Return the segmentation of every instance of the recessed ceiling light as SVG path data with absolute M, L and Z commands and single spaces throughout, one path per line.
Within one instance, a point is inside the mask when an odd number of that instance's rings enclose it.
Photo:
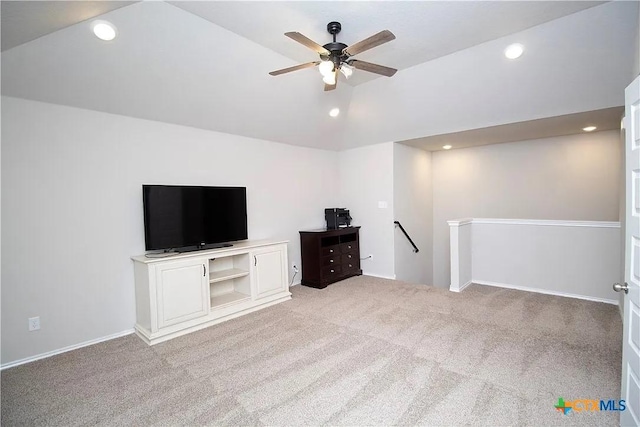
M 330 110 L 329 115 L 332 117 L 336 117 L 338 116 L 340 112 L 339 108 L 334 108 Z
M 524 46 L 521 44 L 517 43 L 509 45 L 506 49 L 505 48 L 504 55 L 509 59 L 514 59 L 519 58 L 522 54 L 524 50 Z
M 107 41 L 113 40 L 116 37 L 117 33 L 116 29 L 114 25 L 107 21 L 101 20 L 97 20 L 92 22 L 92 29 L 95 35 L 102 40 Z
M 442 148 L 446 150 L 448 150 L 452 148 L 452 145 L 444 145 Z
M 588 132 L 590 132 L 595 130 L 598 128 L 595 126 L 590 126 L 583 128 L 583 131 Z

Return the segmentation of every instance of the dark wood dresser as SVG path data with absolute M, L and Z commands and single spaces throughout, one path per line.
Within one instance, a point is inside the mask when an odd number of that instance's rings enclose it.
M 325 288 L 330 284 L 350 277 L 363 274 L 360 265 L 359 236 L 359 227 L 348 227 L 332 230 L 320 230 L 300 231 L 301 243 L 302 273 L 302 285 L 318 288 Z

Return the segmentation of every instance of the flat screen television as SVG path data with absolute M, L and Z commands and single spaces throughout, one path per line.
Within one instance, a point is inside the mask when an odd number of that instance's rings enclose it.
M 143 185 L 143 200 L 145 239 L 146 251 L 159 250 L 183 252 L 227 246 L 231 246 L 228 242 L 247 239 L 247 208 L 245 187 L 215 187 L 193 186 L 151 185 Z

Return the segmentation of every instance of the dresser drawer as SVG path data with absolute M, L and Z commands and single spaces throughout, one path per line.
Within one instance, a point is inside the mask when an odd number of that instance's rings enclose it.
M 339 265 L 341 262 L 341 255 L 337 254 L 337 255 L 330 256 L 326 256 L 322 258 L 322 266 L 332 266 Z
M 340 265 L 335 265 L 337 266 L 327 266 L 322 268 L 322 275 L 324 279 L 329 279 L 329 280 L 333 277 L 338 277 L 342 275 L 342 270 Z
M 358 243 L 356 242 L 347 242 L 349 243 L 344 243 L 340 245 L 341 252 L 343 253 L 354 252 L 352 251 L 358 252 Z
M 322 247 L 321 252 L 322 256 L 327 256 L 337 254 L 339 254 L 341 251 L 340 245 L 336 245 L 332 246 Z
M 341 264 L 352 264 L 356 265 L 358 263 L 359 259 L 359 253 L 357 252 L 349 252 L 351 253 L 343 254 L 341 257 Z
M 351 262 L 343 263 L 342 266 L 342 274 L 345 275 L 351 274 L 351 273 L 359 270 L 359 264 L 354 261 L 349 261 Z

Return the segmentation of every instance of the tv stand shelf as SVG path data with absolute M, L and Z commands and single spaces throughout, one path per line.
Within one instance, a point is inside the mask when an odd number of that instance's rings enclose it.
M 211 307 L 212 309 L 241 301 L 252 298 L 250 296 L 236 291 L 232 291 L 232 292 L 211 297 Z
M 242 269 L 233 268 L 229 269 L 210 273 L 210 283 L 214 283 L 227 280 L 241 277 L 249 275 L 249 271 L 242 270 Z
M 287 241 L 242 241 L 228 247 L 184 253 L 162 258 L 148 258 L 144 255 L 133 257 L 135 278 L 136 310 L 136 334 L 151 345 L 258 310 L 292 298 L 288 288 L 288 272 Z

